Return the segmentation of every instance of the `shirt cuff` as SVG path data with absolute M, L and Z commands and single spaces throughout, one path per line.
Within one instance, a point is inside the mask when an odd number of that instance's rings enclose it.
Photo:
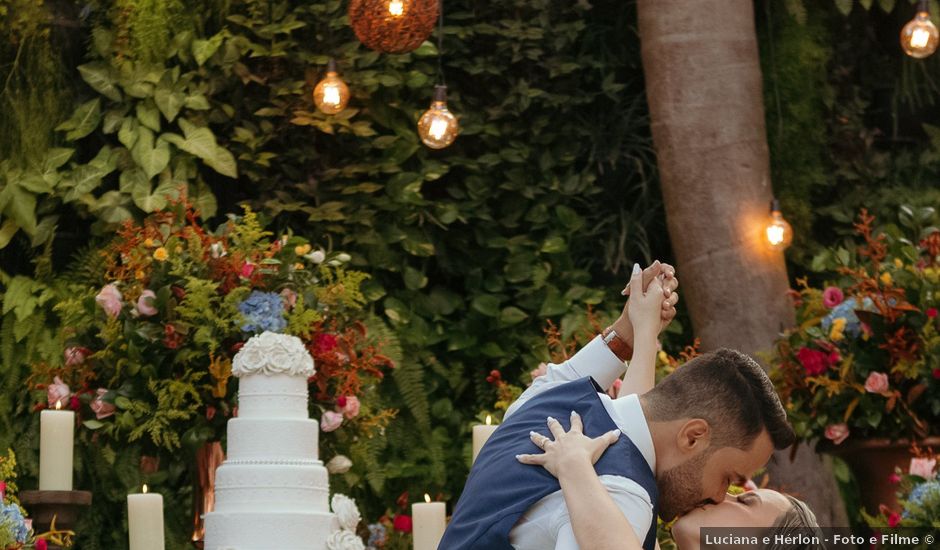
M 617 357 L 608 347 L 599 334 L 567 361 L 569 365 L 580 377 L 592 376 L 603 389 L 610 387 L 616 379 L 623 375 L 626 369 L 626 364 Z

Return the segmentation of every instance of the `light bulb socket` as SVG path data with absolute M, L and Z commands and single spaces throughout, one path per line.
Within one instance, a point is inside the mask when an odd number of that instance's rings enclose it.
M 334 58 L 330 58 L 328 62 L 327 69 L 327 73 L 334 72 L 332 73 L 337 73 L 337 66 L 336 62 Z
M 928 0 L 920 0 L 918 4 L 918 13 L 922 12 L 926 12 L 929 13 L 929 5 Z
M 447 86 L 445 85 L 439 84 L 435 86 L 433 97 L 433 102 L 446 102 L 447 96 Z
M 770 203 L 770 209 L 771 213 L 780 211 L 780 203 L 778 199 L 774 198 L 773 198 Z

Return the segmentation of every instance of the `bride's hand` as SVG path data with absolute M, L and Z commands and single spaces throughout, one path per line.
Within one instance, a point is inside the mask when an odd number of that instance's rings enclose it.
M 557 478 L 569 468 L 586 463 L 593 465 L 599 459 L 609 446 L 616 442 L 620 435 L 620 430 L 613 430 L 595 438 L 590 438 L 584 435 L 581 417 L 576 412 L 572 411 L 571 416 L 571 430 L 566 432 L 561 424 L 553 418 L 548 417 L 548 427 L 553 436 L 554 440 L 536 432 L 530 432 L 530 438 L 536 446 L 543 450 L 544 454 L 524 454 L 516 456 L 517 460 L 523 464 L 540 465 Z

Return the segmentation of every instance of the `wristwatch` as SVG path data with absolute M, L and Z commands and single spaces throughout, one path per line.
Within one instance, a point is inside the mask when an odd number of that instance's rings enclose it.
M 632 346 L 616 333 L 612 326 L 606 328 L 602 333 L 603 340 L 610 350 L 622 361 L 627 361 L 632 358 L 633 350 Z

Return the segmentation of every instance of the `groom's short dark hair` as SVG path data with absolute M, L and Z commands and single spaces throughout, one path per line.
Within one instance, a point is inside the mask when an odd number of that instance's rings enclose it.
M 643 396 L 644 411 L 649 421 L 666 421 L 684 418 L 701 418 L 708 422 L 712 430 L 712 441 L 716 448 L 727 447 L 747 449 L 762 430 L 766 428 L 776 449 L 788 448 L 795 440 L 795 434 L 787 419 L 787 415 L 771 381 L 760 365 L 748 355 L 735 350 L 723 348 L 697 356 L 678 368 Z

